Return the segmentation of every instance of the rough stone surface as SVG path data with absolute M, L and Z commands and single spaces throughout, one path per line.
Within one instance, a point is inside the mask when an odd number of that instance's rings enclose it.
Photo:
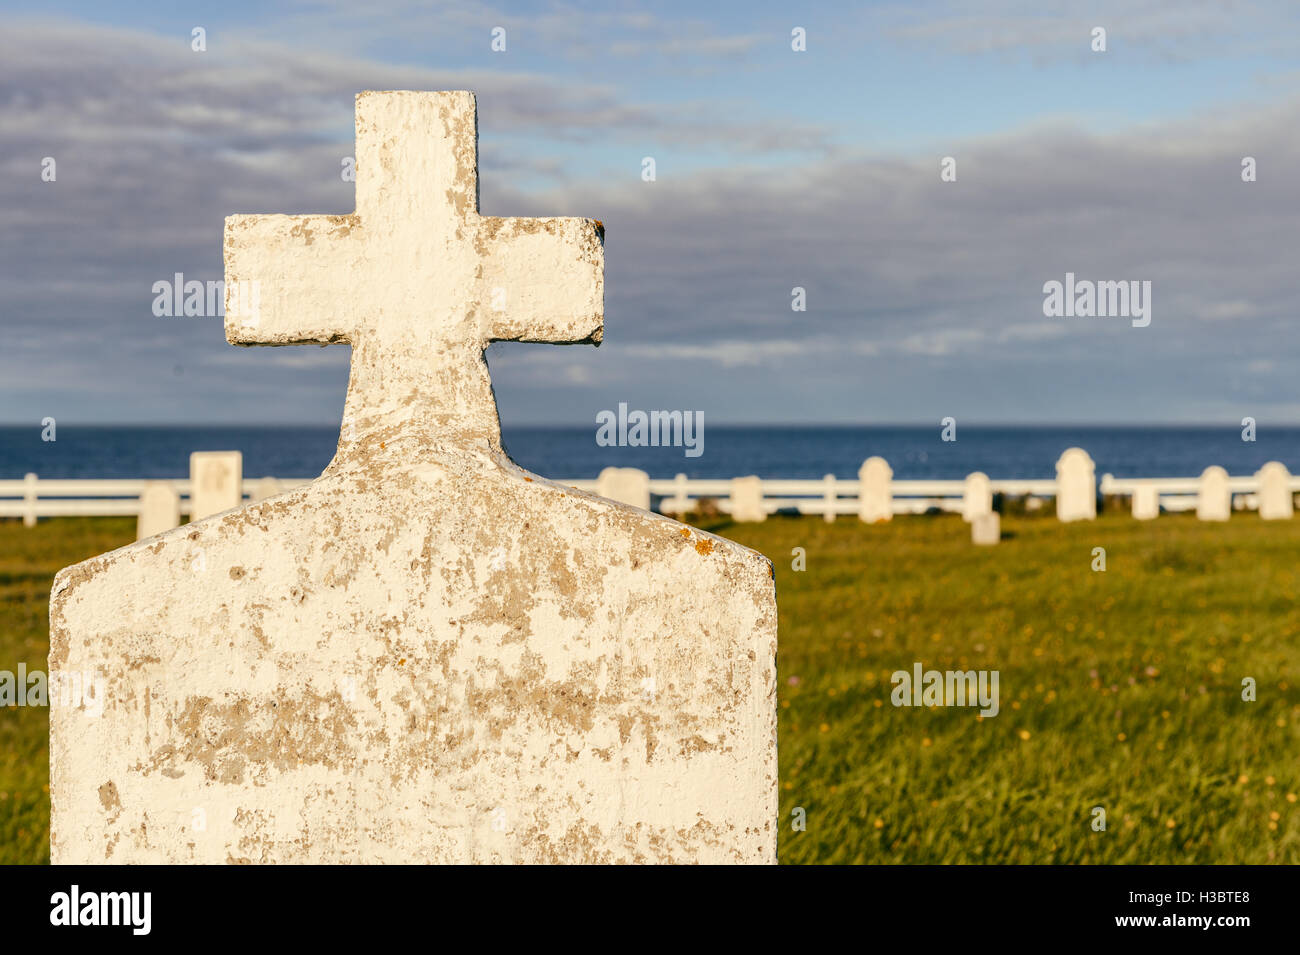
M 1060 521 L 1093 520 L 1096 516 L 1096 482 L 1094 462 L 1085 450 L 1076 447 L 1068 449 L 1062 454 L 1057 463 L 1057 516 Z
M 171 483 L 164 481 L 146 482 L 141 492 L 139 499 L 140 510 L 137 524 L 137 540 L 142 540 L 179 526 L 181 518 L 180 496 Z
M 608 467 L 601 471 L 597 479 L 597 494 L 601 497 L 645 510 L 650 509 L 649 475 L 644 471 L 633 468 L 622 468 Z
M 1290 520 L 1294 512 L 1293 494 L 1289 486 L 1291 476 L 1284 464 L 1275 461 L 1266 463 L 1257 474 L 1260 484 L 1258 498 L 1259 518 L 1267 520 Z
M 237 451 L 221 451 L 217 452 L 193 452 L 190 457 L 190 479 L 191 483 L 190 516 L 192 522 L 242 505 L 242 453 Z
M 776 609 L 771 563 L 755 551 L 665 518 L 548 482 L 515 466 L 504 454 L 483 351 L 488 341 L 598 342 L 603 321 L 603 230 L 591 219 L 494 219 L 477 213 L 475 102 L 462 93 L 360 93 L 357 102 L 357 214 L 348 216 L 235 216 L 226 223 L 226 281 L 260 280 L 261 316 L 256 328 L 228 315 L 227 337 L 241 344 L 349 341 L 354 349 L 343 431 L 336 456 L 318 480 L 287 492 L 62 570 L 51 593 L 51 670 L 99 671 L 108 681 L 102 719 L 69 707 L 51 708 L 51 837 L 53 862 L 774 862 L 777 836 Z M 507 309 L 492 311 L 495 287 L 506 288 Z
M 1196 514 L 1201 521 L 1226 521 L 1230 519 L 1231 505 L 1231 495 L 1228 482 L 1229 477 L 1225 469 L 1219 466 L 1212 466 L 1205 469 L 1201 476 L 1198 491 Z
M 963 519 L 969 522 L 973 521 L 977 518 L 993 512 L 993 498 L 991 482 L 987 475 L 981 472 L 975 472 L 967 476 L 964 488 L 963 497 Z
M 1160 511 L 1158 488 L 1151 486 L 1137 486 L 1132 495 L 1132 516 L 1139 520 L 1148 520 L 1158 518 Z
M 972 542 L 977 545 L 995 545 L 999 543 L 1001 538 L 1000 531 L 1000 515 L 996 512 L 990 512 L 978 515 L 971 521 Z
M 860 490 L 859 495 L 859 519 L 870 523 L 892 520 L 893 513 L 892 502 L 892 469 L 882 457 L 874 456 L 867 459 L 859 469 Z
M 732 479 L 730 487 L 730 517 L 737 522 L 761 522 L 767 519 L 767 511 L 764 505 L 761 479 L 757 475 Z

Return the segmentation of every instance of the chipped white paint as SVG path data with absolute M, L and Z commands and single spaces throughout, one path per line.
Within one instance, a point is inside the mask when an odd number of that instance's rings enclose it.
M 499 219 L 477 213 L 475 101 L 470 93 L 361 93 L 357 99 L 357 214 L 349 216 L 234 216 L 226 222 L 226 280 L 259 282 L 261 309 L 256 328 L 228 315 L 227 338 L 241 344 L 349 341 L 354 349 L 344 428 L 335 459 L 315 482 L 63 570 L 51 599 L 51 670 L 101 672 L 107 680 L 102 718 L 64 707 L 50 711 L 53 862 L 774 862 L 777 830 L 775 602 L 771 563 L 747 548 L 652 514 L 545 481 L 515 466 L 504 454 L 483 351 L 488 341 L 597 342 L 603 324 L 603 230 L 589 219 Z
M 219 451 L 215 452 L 193 452 L 190 457 L 190 475 L 191 485 L 190 518 L 192 522 L 238 507 L 242 502 L 242 453 L 237 451 Z
M 596 493 L 602 497 L 645 510 L 650 510 L 650 492 L 649 475 L 644 471 L 633 468 L 621 468 L 609 467 L 602 470 L 598 476 L 596 484 Z
M 181 517 L 180 496 L 170 481 L 152 481 L 146 483 L 139 496 L 139 512 L 137 524 L 137 540 L 142 540 L 179 526 Z

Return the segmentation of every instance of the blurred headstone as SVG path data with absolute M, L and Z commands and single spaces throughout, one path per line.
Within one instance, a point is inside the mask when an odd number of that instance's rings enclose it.
M 190 521 L 195 522 L 215 514 L 238 507 L 242 504 L 242 453 L 238 451 L 219 451 L 215 452 L 193 452 L 190 457 Z
M 139 498 L 139 512 L 137 526 L 137 540 L 142 540 L 179 526 L 181 517 L 180 496 L 171 482 L 163 481 L 145 482 Z

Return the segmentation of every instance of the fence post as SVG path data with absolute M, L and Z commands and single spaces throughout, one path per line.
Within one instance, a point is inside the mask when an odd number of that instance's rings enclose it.
M 674 491 L 671 500 L 674 514 L 679 520 L 686 512 L 688 507 L 687 488 L 687 476 L 683 473 L 677 473 L 674 479 Z
M 27 527 L 35 526 L 37 522 L 37 510 L 38 496 L 37 483 L 38 479 L 35 473 L 27 472 L 24 477 L 24 503 L 23 524 Z
M 1132 492 L 1132 516 L 1138 520 L 1148 520 L 1157 518 L 1160 512 L 1159 488 L 1146 485 L 1140 485 Z
M 824 513 L 824 521 L 828 523 L 834 522 L 836 518 L 836 511 L 838 500 L 838 493 L 836 489 L 836 477 L 832 474 L 826 474 L 823 479 L 825 484 L 824 495 L 825 508 Z

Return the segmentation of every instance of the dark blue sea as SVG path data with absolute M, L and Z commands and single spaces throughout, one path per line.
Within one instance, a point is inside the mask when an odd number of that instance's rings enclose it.
M 658 479 L 682 473 L 694 478 L 727 478 L 752 474 L 768 478 L 813 479 L 829 473 L 853 479 L 863 459 L 874 454 L 886 458 L 898 479 L 957 479 L 979 469 L 994 478 L 1054 478 L 1054 465 L 1062 450 L 1077 445 L 1091 453 L 1099 472 L 1124 477 L 1197 476 L 1207 465 L 1221 465 L 1234 475 L 1251 474 L 1270 459 L 1282 461 L 1292 473 L 1300 473 L 1300 428 L 1259 428 L 1255 443 L 1243 442 L 1240 428 L 1228 423 L 1221 427 L 991 427 L 959 426 L 955 442 L 942 442 L 939 427 L 811 427 L 805 426 L 705 427 L 702 455 L 688 458 L 682 448 L 601 447 L 595 442 L 596 426 L 567 428 L 506 428 L 503 439 L 513 460 L 546 478 L 593 479 L 604 466 L 639 467 Z M 42 442 L 40 426 L 0 428 L 0 479 L 16 479 L 31 471 L 44 478 L 178 478 L 187 476 L 189 453 L 198 450 L 238 450 L 244 453 L 244 476 L 315 477 L 328 464 L 337 443 L 337 428 L 163 427 L 81 427 L 59 424 L 54 442 Z

